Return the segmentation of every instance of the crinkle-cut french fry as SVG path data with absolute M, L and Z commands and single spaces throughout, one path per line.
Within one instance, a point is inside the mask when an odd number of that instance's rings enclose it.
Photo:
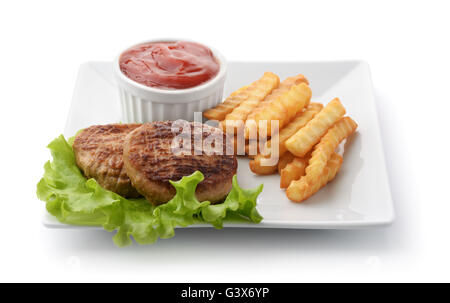
M 256 123 L 250 124 L 246 123 L 246 128 L 244 133 L 246 138 L 248 138 L 251 132 L 250 127 L 254 127 L 256 125 L 259 129 L 259 121 L 267 121 L 267 133 L 271 133 L 270 121 L 275 120 L 279 120 L 279 128 L 282 129 L 287 124 L 300 112 L 309 105 L 312 93 L 310 87 L 305 83 L 301 83 L 293 86 L 288 91 L 282 94 L 273 100 L 269 102 L 258 111 L 255 114 L 252 118 Z
M 245 121 L 247 117 L 258 104 L 261 101 L 275 89 L 279 86 L 279 77 L 275 74 L 267 71 L 259 81 L 258 85 L 253 86 L 251 92 L 249 87 L 247 90 L 248 97 L 244 100 L 236 107 L 229 113 L 225 116 L 223 125 L 230 124 L 234 126 L 237 123 L 234 121 Z
M 259 85 L 259 79 L 250 85 L 244 86 L 232 93 L 231 93 L 229 97 L 215 107 L 207 110 L 203 112 L 203 116 L 209 120 L 213 120 L 222 121 L 225 117 L 228 114 L 236 107 L 250 96 L 251 91 L 254 87 Z
M 282 168 L 295 157 L 289 152 L 287 150 L 284 144 L 285 141 L 291 136 L 299 129 L 304 126 L 307 122 L 313 118 L 313 116 L 321 110 L 323 106 L 318 103 L 311 103 L 307 109 L 301 113 L 297 114 L 296 118 L 284 128 L 277 134 L 279 142 L 279 149 L 278 154 L 279 160 L 277 165 L 269 166 L 261 164 L 262 158 L 271 158 L 271 145 L 274 139 L 272 138 L 268 141 L 266 143 L 264 147 L 264 152 L 260 152 L 257 156 L 254 157 L 254 162 L 250 162 L 250 167 L 253 172 L 257 174 L 271 174 L 276 172 L 277 169 L 279 174 Z M 306 159 L 310 158 L 305 156 Z
M 283 128 L 281 130 L 276 136 L 278 136 L 279 148 L 279 157 L 281 157 L 288 151 L 284 143 L 292 136 L 300 129 L 306 125 L 318 112 L 320 112 L 323 107 L 323 105 L 319 103 L 311 103 L 305 110 L 297 114 L 295 118 L 288 124 Z M 271 145 L 272 143 L 272 139 L 265 144 L 263 153 L 265 157 L 270 156 Z
M 278 153 L 279 161 L 283 162 L 281 165 L 265 166 L 260 163 L 263 158 L 271 158 L 271 145 L 274 139 L 272 138 L 268 141 L 266 143 L 264 147 L 264 152 L 259 154 L 254 158 L 254 162 L 250 162 L 250 167 L 254 173 L 259 174 L 271 174 L 276 172 L 277 169 L 280 174 L 282 168 L 289 162 L 293 159 L 293 155 L 287 151 L 284 142 L 291 136 L 299 129 L 305 125 L 308 121 L 312 119 L 315 114 L 321 110 L 323 106 L 318 103 L 311 103 L 309 107 L 304 111 L 298 114 L 294 120 L 290 123 L 277 134 L 279 142 L 279 149 Z M 287 158 L 283 156 L 287 154 Z
M 245 121 L 239 120 L 222 120 L 224 121 L 220 121 L 218 127 L 225 133 L 231 135 L 239 136 L 243 136 L 244 127 Z
M 296 202 L 301 202 L 312 196 L 314 194 L 329 182 L 334 179 L 340 168 L 343 160 L 342 156 L 336 153 L 334 153 L 329 160 L 325 169 L 323 173 L 317 182 L 313 184 L 308 183 L 305 176 L 300 178 L 299 180 L 293 181 L 291 182 L 286 191 L 287 196 L 291 201 Z
M 221 123 L 221 127 L 223 131 L 229 131 L 230 127 L 233 132 L 237 132 L 241 130 L 245 126 L 242 122 L 246 120 L 247 116 L 257 105 L 260 101 L 256 99 L 251 99 L 244 101 L 236 108 L 229 114 L 225 118 Z
M 277 172 L 277 165 L 264 165 L 263 161 L 268 159 L 259 154 L 253 158 L 249 163 L 249 167 L 252 172 L 259 175 L 268 175 L 273 174 Z
M 295 156 L 289 152 L 285 152 L 282 156 L 280 156 L 277 167 L 278 169 L 278 173 L 281 174 L 281 170 L 289 163 L 293 160 Z
M 300 179 L 301 177 L 305 175 L 305 170 L 307 165 L 307 161 L 305 159 L 296 157 L 282 169 L 280 175 L 280 188 L 287 188 L 290 184 L 292 181 Z
M 278 88 L 274 89 L 265 99 L 261 101 L 253 111 L 248 115 L 247 119 L 250 120 L 254 120 L 255 118 L 256 113 L 259 111 L 266 105 L 288 91 L 292 86 L 297 85 L 301 83 L 305 83 L 309 85 L 309 83 L 305 76 L 301 74 L 298 75 L 289 77 L 282 81 L 278 87 Z
M 249 141 L 245 140 L 239 141 L 237 137 L 235 135 L 233 138 L 233 144 L 234 154 L 238 156 L 246 156 L 252 159 L 256 156 L 255 155 L 251 146 L 254 146 L 255 150 L 258 151 L 258 145 L 256 141 Z M 241 147 L 238 151 L 238 144 L 243 144 L 243 148 Z
M 245 153 L 248 157 L 253 159 L 257 154 L 259 149 L 259 145 L 257 140 L 249 140 L 245 145 Z
M 310 183 L 316 183 L 323 173 L 323 171 L 327 165 L 327 163 L 331 156 L 342 141 L 354 133 L 357 127 L 357 123 L 349 117 L 344 117 L 339 120 L 335 125 L 331 127 L 328 131 L 321 139 L 319 143 L 315 146 L 310 159 L 308 167 L 306 169 L 306 180 Z
M 245 139 L 239 141 L 237 136 L 233 136 L 233 144 L 234 154 L 238 156 L 245 156 L 245 147 L 246 144 Z M 242 148 L 241 144 L 242 146 L 243 144 L 244 148 Z
M 318 143 L 323 135 L 327 132 L 329 128 L 341 118 L 345 113 L 345 109 L 337 97 L 331 101 L 304 126 L 285 142 L 285 146 L 290 152 L 299 157 L 303 157 L 306 153 L 310 151 L 314 145 Z

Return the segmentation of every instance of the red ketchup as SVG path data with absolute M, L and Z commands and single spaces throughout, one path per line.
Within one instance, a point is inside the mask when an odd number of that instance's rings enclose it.
M 166 89 L 185 89 L 197 86 L 215 77 L 219 73 L 220 65 L 210 49 L 198 43 L 182 41 L 175 42 L 151 42 L 137 45 L 125 51 L 121 56 L 119 62 L 121 71 L 129 78 L 141 84 L 151 87 Z

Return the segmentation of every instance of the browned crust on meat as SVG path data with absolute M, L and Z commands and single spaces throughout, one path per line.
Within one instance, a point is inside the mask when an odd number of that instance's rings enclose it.
M 195 146 L 194 135 L 194 123 L 189 123 L 191 130 L 191 150 L 189 155 L 181 154 L 174 154 L 171 149 L 172 140 L 181 132 L 172 132 L 173 121 L 147 123 L 130 133 L 126 138 L 124 146 L 124 162 L 127 173 L 138 191 L 154 204 L 160 204 L 168 201 L 174 196 L 175 190 L 168 180 L 177 181 L 183 177 L 191 174 L 198 170 L 204 174 L 204 180 L 197 185 L 196 196 L 199 201 L 221 202 L 232 188 L 232 176 L 236 173 L 237 161 L 232 151 L 227 155 L 226 135 L 219 129 L 205 125 L 196 124 L 203 128 L 201 134 L 203 141 L 211 135 L 221 136 L 223 144 L 216 149 L 216 153 L 208 153 L 201 147 Z M 194 154 L 195 149 L 202 154 Z
M 73 146 L 76 162 L 79 167 L 87 178 L 93 178 L 104 188 L 114 192 L 124 197 L 133 198 L 141 196 L 132 185 L 123 164 L 123 145 L 125 136 L 143 124 L 110 124 L 108 125 L 97 125 L 86 128 L 77 135 L 74 141 Z

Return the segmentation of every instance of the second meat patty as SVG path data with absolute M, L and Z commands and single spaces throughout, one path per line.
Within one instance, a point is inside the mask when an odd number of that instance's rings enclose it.
M 182 129 L 174 126 L 172 121 L 147 123 L 128 134 L 124 142 L 123 157 L 124 165 L 134 187 L 151 202 L 156 205 L 169 201 L 175 194 L 175 190 L 168 180 L 176 181 L 198 170 L 204 174 L 204 180 L 197 185 L 196 196 L 199 201 L 207 200 L 215 203 L 223 201 L 231 189 L 232 185 L 232 178 L 237 169 L 237 163 L 236 156 L 231 153 L 227 153 L 226 135 L 219 129 L 202 124 L 200 133 L 198 125 L 194 128 L 194 123 L 188 123 L 190 130 L 190 138 L 184 137 L 191 142 L 189 152 L 175 153 L 171 147 L 175 137 L 181 134 Z M 205 149 L 199 150 L 195 140 L 195 134 L 200 135 L 203 141 L 216 137 L 221 137 L 223 143 L 218 145 L 211 144 L 214 148 L 214 153 Z M 213 141 L 216 143 L 221 141 Z

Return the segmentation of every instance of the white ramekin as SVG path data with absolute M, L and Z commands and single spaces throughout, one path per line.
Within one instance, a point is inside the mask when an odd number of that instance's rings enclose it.
M 210 80 L 198 86 L 186 89 L 182 89 L 168 90 L 149 87 L 134 81 L 121 72 L 119 62 L 121 54 L 132 46 L 128 47 L 118 55 L 114 62 L 114 72 L 119 92 L 120 106 L 122 113 L 122 122 L 127 123 L 142 123 L 146 122 L 183 119 L 189 121 L 194 121 L 194 112 L 202 112 L 207 109 L 215 106 L 222 101 L 223 90 L 227 68 L 225 58 L 215 49 L 201 43 L 210 48 L 220 65 L 219 73 Z M 184 39 L 157 39 L 142 42 L 134 45 L 137 45 L 148 42 L 156 42 L 187 41 Z

